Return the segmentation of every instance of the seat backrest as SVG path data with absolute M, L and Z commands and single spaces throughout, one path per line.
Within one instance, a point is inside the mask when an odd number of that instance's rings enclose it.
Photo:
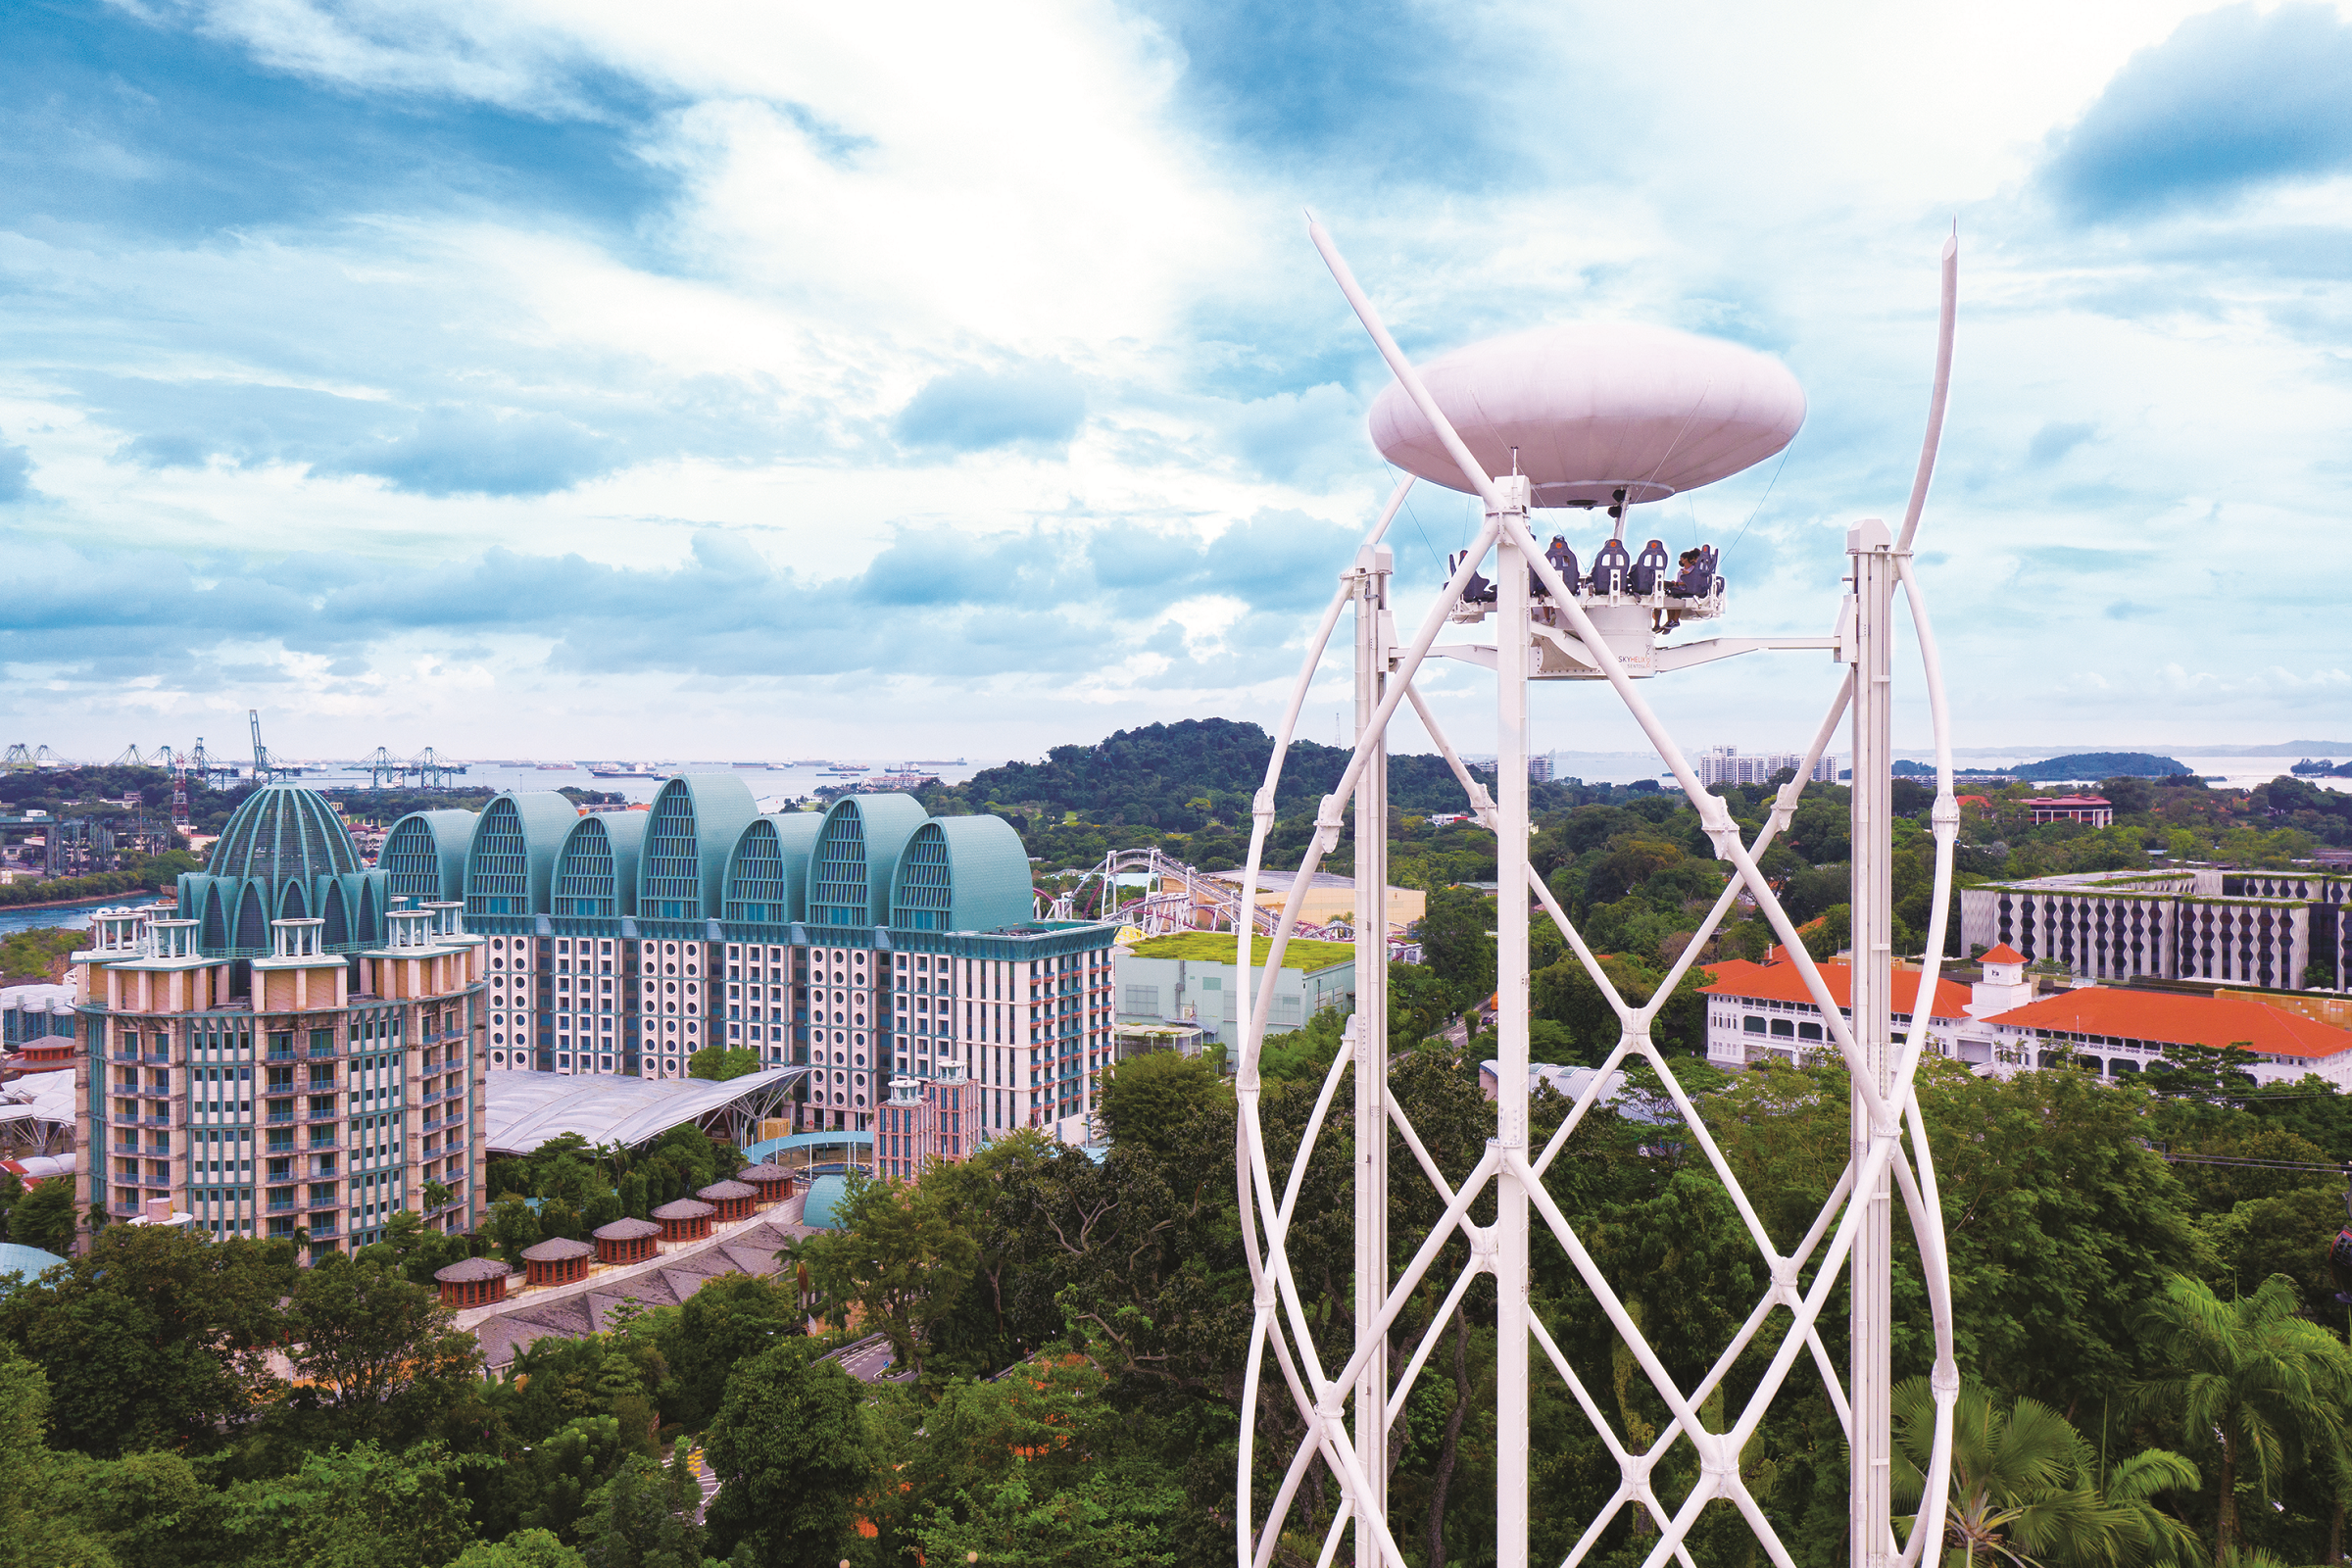
M 1694 579 L 1693 596 L 1703 596 L 1712 592 L 1716 583 L 1719 555 L 1716 549 L 1711 546 L 1702 546 L 1698 562 L 1694 564 Z
M 1626 592 L 1632 570 L 1632 560 L 1622 542 L 1613 538 L 1603 544 L 1595 555 L 1592 577 L 1592 591 L 1600 594 L 1614 594 Z
M 1646 597 L 1656 592 L 1669 566 L 1669 559 L 1662 541 L 1653 538 L 1646 543 L 1634 563 L 1631 575 L 1632 592 L 1639 596 Z
M 1568 590 L 1573 594 L 1580 586 L 1580 573 L 1578 560 L 1573 550 L 1566 545 L 1564 541 L 1555 539 L 1545 553 L 1546 560 L 1555 567 Z

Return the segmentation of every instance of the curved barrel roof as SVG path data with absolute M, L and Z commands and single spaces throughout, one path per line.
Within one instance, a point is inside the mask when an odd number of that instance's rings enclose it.
M 696 920 L 717 917 L 723 905 L 725 877 L 730 858 L 741 833 L 759 813 L 749 786 L 733 775 L 684 774 L 666 780 L 653 801 L 641 865 L 637 914 L 640 919 Z
M 631 812 L 592 812 L 578 817 L 561 843 L 553 875 L 548 912 L 561 916 L 615 918 L 635 910 L 647 813 Z
M 929 817 L 918 801 L 905 794 L 846 795 L 827 810 L 812 858 L 808 898 L 808 924 L 822 926 L 877 926 L 890 924 L 892 892 L 900 851 Z
M 1017 832 L 1000 817 L 985 815 L 932 818 L 916 829 L 900 855 L 891 899 L 890 925 L 901 929 L 954 931 L 991 930 L 1027 921 L 1033 914 L 1032 880 L 1025 848 Z
M 565 797 L 556 792 L 509 792 L 494 798 L 482 810 L 468 849 L 466 882 L 466 914 L 518 915 L 546 911 L 557 850 L 578 819 L 578 808 Z
M 726 879 L 723 919 L 754 923 L 781 923 L 803 917 L 809 860 L 825 820 L 814 812 L 763 814 L 749 824 L 739 836 L 730 858 Z
M 394 823 L 377 858 L 377 868 L 389 873 L 391 896 L 422 902 L 457 901 L 464 897 L 467 853 L 479 819 L 478 813 L 466 809 L 448 808 L 408 813 Z

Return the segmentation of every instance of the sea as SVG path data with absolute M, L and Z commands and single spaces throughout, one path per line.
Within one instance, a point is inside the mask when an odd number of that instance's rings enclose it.
M 900 771 L 903 760 L 910 763 L 905 770 L 937 776 L 947 784 L 960 783 L 1001 760 L 979 759 L 955 762 L 924 762 L 896 758 L 877 761 L 856 759 L 833 759 L 821 763 L 796 762 L 740 766 L 724 761 L 619 761 L 616 765 L 649 768 L 646 774 L 622 778 L 596 778 L 588 767 L 570 763 L 542 765 L 526 760 L 472 761 L 453 784 L 468 789 L 498 791 L 558 790 L 568 787 L 619 794 L 631 802 L 651 802 L 663 780 L 674 774 L 730 774 L 743 780 L 763 809 L 775 809 L 812 796 L 821 787 L 852 783 L 865 774 Z M 337 800 L 341 791 L 365 791 L 369 780 L 366 768 L 349 764 L 325 763 L 306 768 L 300 782 Z M 836 772 L 834 768 L 862 768 L 862 773 Z
M 65 905 L 37 907 L 0 907 L 0 936 L 25 930 L 48 928 L 88 929 L 94 910 L 109 906 L 136 905 L 152 902 L 154 895 L 127 894 Z

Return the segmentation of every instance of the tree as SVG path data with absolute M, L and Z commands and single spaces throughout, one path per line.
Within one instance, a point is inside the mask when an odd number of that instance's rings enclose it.
M 103 1457 L 144 1449 L 218 1446 L 231 1427 L 265 1404 L 276 1385 L 264 1357 L 280 1331 L 276 1302 L 293 1285 L 293 1250 L 278 1244 L 205 1239 L 176 1226 L 111 1226 L 67 1266 L 0 1297 L 0 1338 L 20 1348 L 48 1377 L 61 1446 Z
M 1164 1538 L 1164 1526 L 1184 1505 L 1176 1479 L 1122 1440 L 1123 1415 L 1103 1398 L 1106 1378 L 1080 1356 L 1048 1352 L 994 1383 L 954 1383 L 922 1416 L 925 1439 L 920 1457 L 904 1472 L 909 1530 L 926 1561 L 1019 1566 L 1082 1563 L 1109 1568 L 1164 1568 L 1176 1560 Z
M 2272 1276 L 2252 1296 L 2226 1302 L 2200 1282 L 2179 1276 L 2144 1309 L 2143 1325 L 2167 1347 L 2167 1372 L 2132 1386 L 2130 1403 L 2144 1413 L 2177 1421 L 2185 1446 L 2217 1453 L 2215 1563 L 2246 1545 L 2237 1497 L 2242 1486 L 2262 1504 L 2276 1500 L 2292 1465 L 2308 1455 L 2328 1465 L 2346 1440 L 2346 1406 L 2352 1403 L 2352 1353 L 2328 1331 L 2299 1316 L 2296 1285 L 2284 1276 Z
M 368 1442 L 347 1449 L 312 1452 L 292 1475 L 242 1483 L 229 1490 L 227 1527 L 238 1544 L 235 1560 L 248 1568 L 415 1568 L 418 1564 L 445 1563 L 466 1547 L 472 1534 L 459 1481 L 462 1462 L 433 1444 L 393 1455 Z
M 1173 1052 L 1156 1052 L 1123 1060 L 1102 1075 L 1099 1101 L 1101 1117 L 1112 1141 L 1156 1146 L 1199 1105 L 1230 1095 L 1223 1082 L 1201 1058 Z
M 890 1339 L 897 1361 L 921 1374 L 924 1336 L 932 1323 L 954 1311 L 978 1262 L 978 1246 L 951 1209 L 944 1185 L 878 1180 L 853 1168 L 837 1215 L 837 1231 L 808 1237 L 798 1250 L 826 1298 L 831 1319 L 846 1326 L 848 1309 L 854 1304 L 864 1322 Z
M 11 1241 L 65 1256 L 73 1250 L 76 1217 L 73 1181 L 58 1176 L 38 1183 L 9 1210 L 9 1234 Z
M 2089 1446 L 2059 1413 L 2030 1396 L 2009 1400 L 1973 1379 L 1964 1380 L 1955 1403 L 1945 1540 L 1967 1563 L 1983 1557 L 2031 1568 L 2039 1563 L 2121 1568 L 2173 1561 L 2196 1540 L 2178 1520 L 2154 1507 L 2152 1497 L 2163 1491 L 2193 1489 L 2200 1479 L 2194 1465 L 2166 1449 L 2145 1449 L 2102 1475 Z M 1928 1380 L 1914 1376 L 1897 1385 L 1890 1399 L 1897 1443 L 1892 1486 L 1897 1506 L 1919 1507 L 1933 1446 L 1935 1407 Z
M 724 1081 L 736 1079 L 759 1071 L 761 1065 L 758 1052 L 743 1048 L 729 1048 L 716 1044 L 700 1048 L 689 1058 L 688 1073 L 691 1078 Z
M 1448 990 L 1441 978 L 1425 964 L 1392 961 L 1389 966 L 1390 1051 L 1398 1054 L 1441 1033 L 1451 1011 Z
M 498 1543 L 476 1542 L 451 1561 L 446 1568 L 586 1568 L 579 1553 L 543 1529 L 527 1529 L 514 1532 Z
M 803 1337 L 807 1321 L 796 1285 L 787 1279 L 728 1274 L 712 1281 L 691 1296 L 674 1313 L 664 1313 L 653 1335 L 670 1371 L 661 1388 L 662 1416 L 691 1431 L 702 1431 L 718 1412 L 729 1380 L 739 1364 L 761 1353 L 779 1341 Z
M 594 1494 L 615 1474 L 629 1453 L 616 1419 L 609 1415 L 579 1417 L 530 1448 L 522 1469 L 526 1484 L 520 1491 L 517 1524 L 523 1529 L 551 1534 L 555 1540 L 575 1541 L 577 1529 Z
M 328 1254 L 299 1276 L 286 1322 L 294 1367 L 319 1391 L 339 1425 L 368 1436 L 420 1427 L 416 1406 L 434 1414 L 474 1377 L 481 1355 L 473 1337 L 452 1327 L 451 1315 L 434 1293 L 378 1264 Z
M 667 1471 L 646 1456 L 632 1454 L 593 1495 L 579 1525 L 580 1556 L 588 1568 L 701 1568 L 703 1530 L 692 1522 L 692 1511 L 700 1494 L 681 1453 Z
M 1448 986 L 1454 1010 L 1465 1010 L 1484 1002 L 1494 989 L 1495 970 L 1494 942 L 1495 905 L 1488 895 L 1466 888 L 1441 888 L 1429 894 L 1424 918 L 1414 926 L 1427 965 Z
M 796 1568 L 833 1561 L 852 1527 L 854 1502 L 871 1481 L 870 1444 L 861 1413 L 864 1390 L 834 1361 L 811 1361 L 806 1341 L 776 1345 L 736 1370 L 709 1436 L 706 1458 L 722 1486 L 706 1513 L 713 1549 L 760 1568 Z

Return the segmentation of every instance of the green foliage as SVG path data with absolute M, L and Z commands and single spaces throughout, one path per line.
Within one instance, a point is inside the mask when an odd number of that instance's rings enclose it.
M 1037 1568 L 1072 1562 L 1129 1568 L 1165 1568 L 1176 1561 L 1166 1529 L 1185 1501 L 1175 1478 L 1137 1443 L 1122 1414 L 1104 1396 L 1108 1379 L 1077 1355 L 1048 1353 L 1021 1365 L 994 1384 L 954 1383 L 920 1415 L 925 1441 L 899 1446 L 915 1457 L 901 1474 L 902 1488 L 880 1510 L 885 1548 L 910 1537 L 928 1562 L 968 1562 Z M 896 1413 L 902 1423 L 914 1414 L 902 1405 Z
M 263 1353 L 279 1336 L 278 1298 L 294 1286 L 291 1248 L 232 1239 L 216 1242 L 176 1227 L 110 1226 L 94 1238 L 87 1252 L 41 1279 L 0 1296 L 0 1336 L 41 1367 L 50 1382 L 60 1445 L 105 1458 L 148 1448 L 217 1447 L 228 1424 L 260 1407 L 273 1388 Z
M 481 1353 L 472 1336 L 451 1326 L 451 1313 L 439 1303 L 437 1293 L 377 1262 L 329 1253 L 298 1274 L 285 1322 L 293 1367 L 309 1387 L 304 1399 L 314 1399 L 339 1433 L 385 1439 L 420 1435 L 477 1374 Z
M 2025 764 L 2013 770 L 2020 780 L 2034 781 L 2109 778 L 2116 775 L 2128 775 L 2134 781 L 2187 774 L 2188 768 L 2177 760 L 2155 754 L 2099 752 L 2068 755 Z
M 727 1275 L 704 1286 L 676 1309 L 660 1313 L 648 1330 L 669 1372 L 661 1385 L 660 1408 L 663 1419 L 691 1431 L 703 1431 L 717 1413 L 735 1368 L 780 1342 L 804 1335 L 806 1319 L 796 1284 L 784 1279 Z
M 266 1568 L 412 1568 L 418 1564 L 444 1563 L 466 1547 L 472 1533 L 459 1480 L 463 1462 L 431 1444 L 398 1455 L 367 1443 L 349 1448 L 311 1452 L 293 1474 L 241 1483 L 226 1492 L 226 1525 L 240 1564 Z
M 701 1568 L 703 1531 L 690 1517 L 700 1494 L 681 1453 L 667 1470 L 652 1459 L 632 1454 L 593 1495 L 579 1525 L 579 1554 L 587 1568 Z
M 956 1212 L 949 1184 L 880 1180 L 853 1167 L 836 1213 L 837 1230 L 804 1239 L 795 1255 L 812 1275 L 826 1319 L 846 1328 L 853 1307 L 865 1326 L 889 1338 L 898 1363 L 921 1372 L 924 1340 L 930 1325 L 952 1312 L 979 1260 L 978 1246 Z
M 45 927 L 14 932 L 0 938 L 0 982 L 56 982 L 64 977 L 67 957 L 88 940 L 87 932 L 74 928 Z
M 1185 1122 L 1198 1106 L 1231 1099 L 1230 1089 L 1202 1058 L 1174 1052 L 1156 1052 L 1127 1059 L 1103 1071 L 1099 1102 L 1101 1120 L 1113 1141 L 1165 1149 L 1167 1134 Z
M 547 1530 L 529 1529 L 515 1532 L 498 1543 L 478 1542 L 466 1547 L 447 1568 L 586 1568 L 579 1554 Z
M 796 1568 L 833 1561 L 851 1531 L 855 1503 L 877 1480 L 860 1387 L 834 1361 L 811 1361 L 804 1342 L 775 1345 L 736 1370 L 710 1435 L 706 1458 L 722 1484 L 707 1514 L 713 1549 L 748 1568 Z
M 700 1048 L 689 1057 L 688 1076 L 700 1079 L 727 1081 L 758 1072 L 761 1065 L 758 1052 L 743 1048 L 729 1048 L 715 1044 Z
M 2039 1561 L 2057 1568 L 2126 1568 L 2178 1562 L 2194 1550 L 2196 1540 L 2179 1520 L 2155 1506 L 2155 1496 L 2199 1485 L 2197 1468 L 2176 1452 L 2146 1449 L 2104 1470 L 2098 1453 L 2057 1411 L 2031 1397 L 2006 1398 L 1974 1379 L 1964 1379 L 1956 1400 L 1944 1543 L 1966 1561 Z M 1893 1491 L 1897 1507 L 1917 1508 L 1922 1501 L 1936 1424 L 1935 1404 L 1927 1379 L 1913 1377 L 1896 1386 L 1891 1400 L 1896 1440 Z
M 1425 964 L 1448 988 L 1452 1011 L 1462 1011 L 1481 1004 L 1494 992 L 1495 969 L 1494 932 L 1496 915 L 1492 898 L 1470 889 L 1445 888 L 1430 892 L 1424 916 L 1413 932 L 1422 947 Z
M 2352 1392 L 2352 1352 L 2329 1332 L 2299 1316 L 2295 1282 L 2280 1276 L 2267 1281 L 2252 1295 L 2225 1302 L 2200 1281 L 2178 1277 L 2146 1303 L 2140 1317 L 2146 1332 L 2163 1338 L 2167 1365 L 2161 1373 L 2129 1386 L 2130 1404 L 2175 1429 L 2189 1452 L 2214 1456 L 2215 1555 L 2249 1544 L 2240 1514 L 2242 1501 L 2260 1506 L 2278 1499 L 2291 1467 L 2316 1458 L 2341 1476 Z
M 72 1252 L 76 1221 L 73 1181 L 60 1176 L 40 1182 L 9 1207 L 9 1239 L 18 1244 L 37 1248 L 63 1256 Z

